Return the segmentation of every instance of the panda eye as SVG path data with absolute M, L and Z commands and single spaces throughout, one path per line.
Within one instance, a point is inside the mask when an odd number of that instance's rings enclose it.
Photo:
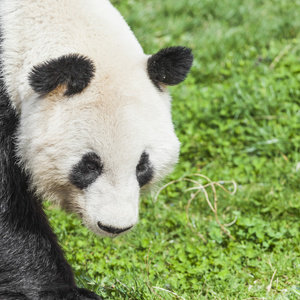
M 140 158 L 140 160 L 136 168 L 136 174 L 139 185 L 141 187 L 147 184 L 153 178 L 154 172 L 154 171 L 149 159 L 149 154 L 145 152 L 144 151 Z
M 84 189 L 88 187 L 90 185 L 102 174 L 103 168 L 100 157 L 95 153 L 91 152 L 87 153 L 86 153 L 76 165 L 74 165 L 69 175 L 69 179 L 71 183 L 80 189 Z
M 141 162 L 137 165 L 136 169 L 137 173 L 145 172 L 147 170 L 148 166 L 148 162 Z
M 92 171 L 97 171 L 97 166 L 91 163 L 89 163 L 88 162 L 87 167 L 88 170 L 94 172 Z

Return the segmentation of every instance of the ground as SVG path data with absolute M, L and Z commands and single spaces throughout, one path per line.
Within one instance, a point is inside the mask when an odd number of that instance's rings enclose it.
M 77 218 L 66 214 L 47 203 L 47 212 L 57 235 L 75 272 L 78 284 L 95 291 L 110 299 L 300 299 L 300 71 L 300 0 L 225 0 L 221 1 L 205 0 L 123 0 L 113 1 L 135 33 L 147 53 L 154 53 L 163 47 L 181 45 L 192 47 L 195 59 L 191 73 L 185 83 L 171 89 L 173 97 L 173 117 L 176 130 L 182 144 L 180 161 L 175 170 L 164 183 L 180 179 L 162 190 L 158 197 L 152 194 L 142 198 L 139 224 L 129 235 L 115 239 L 101 239 L 88 232 Z M 217 203 L 211 185 L 206 187 L 207 195 L 202 191 L 197 193 L 209 180 L 193 174 L 202 174 L 220 185 L 215 184 Z M 228 189 L 233 195 L 226 193 L 221 187 Z M 212 209 L 208 203 L 206 197 L 211 201 Z

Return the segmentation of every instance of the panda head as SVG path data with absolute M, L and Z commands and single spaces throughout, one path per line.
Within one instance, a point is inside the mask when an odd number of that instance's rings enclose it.
M 58 201 L 62 206 L 79 214 L 90 229 L 99 235 L 115 236 L 132 228 L 138 222 L 139 196 L 141 190 L 154 184 L 171 171 L 178 158 L 179 142 L 175 134 L 171 118 L 171 111 L 170 97 L 166 89 L 166 85 L 175 85 L 184 80 L 192 64 L 193 57 L 189 49 L 181 47 L 172 47 L 159 51 L 156 55 L 148 56 L 119 76 L 103 72 L 94 61 L 83 55 L 71 54 L 52 59 L 33 67 L 29 75 L 29 83 L 32 89 L 32 94 L 22 105 L 18 144 L 20 157 L 31 176 L 33 188 L 42 196 Z

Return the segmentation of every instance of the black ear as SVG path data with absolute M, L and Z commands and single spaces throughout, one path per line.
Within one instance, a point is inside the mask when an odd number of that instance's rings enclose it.
M 95 68 L 93 62 L 88 58 L 82 55 L 76 54 L 71 54 L 69 55 L 65 55 L 55 59 L 50 60 L 34 67 L 29 75 L 29 82 L 34 91 L 42 96 L 44 96 L 54 90 L 60 85 L 65 85 L 66 87 L 65 96 L 71 96 L 80 92 L 85 88 L 86 88 L 94 76 Z
M 189 72 L 193 62 L 193 57 L 191 49 L 183 47 L 170 47 L 161 50 L 157 53 L 151 56 L 148 60 L 147 68 L 149 77 L 155 85 L 157 87 L 161 90 L 160 84 L 171 85 L 176 85 L 182 82 L 187 76 L 188 72 Z

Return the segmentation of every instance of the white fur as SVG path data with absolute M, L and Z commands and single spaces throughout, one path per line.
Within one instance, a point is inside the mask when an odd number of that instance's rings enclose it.
M 148 57 L 144 52 L 126 23 L 115 8 L 106 0 L 1 0 L 0 5 L 1 23 L 4 37 L 2 62 L 3 66 L 3 77 L 13 105 L 22 114 L 18 137 L 20 158 L 32 176 L 33 185 L 39 194 L 57 201 L 80 214 L 88 227 L 98 234 L 104 234 L 97 226 L 97 222 L 117 228 L 124 228 L 134 225 L 138 219 L 139 187 L 136 177 L 136 167 L 143 151 L 147 151 L 154 169 L 154 183 L 170 172 L 178 157 L 179 143 L 174 131 L 170 111 L 170 98 L 167 92 L 159 92 L 147 76 L 146 65 Z M 51 59 L 70 53 L 79 53 L 92 59 L 96 68 L 95 77 L 87 88 L 81 93 L 70 98 L 63 96 L 63 90 L 58 89 L 42 99 L 37 96 L 31 88 L 28 81 L 28 75 L 33 66 Z M 87 189 L 81 191 L 71 184 L 68 177 L 73 166 L 81 159 L 82 155 L 91 151 L 98 153 L 104 165 L 103 174 Z

